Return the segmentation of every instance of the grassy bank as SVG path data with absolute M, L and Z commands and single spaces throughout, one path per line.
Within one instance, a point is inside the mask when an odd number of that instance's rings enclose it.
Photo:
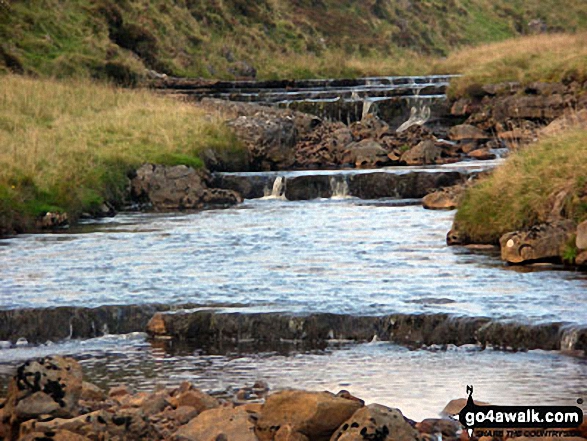
M 58 77 L 84 76 L 115 79 L 124 83 L 136 82 L 147 68 L 179 76 L 199 76 L 213 78 L 233 78 L 249 74 L 247 66 L 255 67 L 259 78 L 292 78 L 371 75 L 418 74 L 427 72 L 431 65 L 430 57 L 445 56 L 461 47 L 505 40 L 530 33 L 529 21 L 540 19 L 549 32 L 576 32 L 587 29 L 587 13 L 583 0 L 567 0 L 562 8 L 559 0 L 428 0 L 424 1 L 354 0 L 262 0 L 255 2 L 240 0 L 211 0 L 170 2 L 166 0 L 2 0 L 0 10 L 0 69 Z
M 223 125 L 220 117 L 207 115 L 193 106 L 157 96 L 146 91 L 129 91 L 81 80 L 64 83 L 51 80 L 39 80 L 14 76 L 2 76 L 0 80 L 0 202 L 0 230 L 30 226 L 36 216 L 48 211 L 66 211 L 74 218 L 82 212 L 96 210 L 105 200 L 117 202 L 122 199 L 125 189 L 125 175 L 144 162 L 201 166 L 200 152 L 208 148 L 238 153 L 240 148 L 233 136 Z
M 547 220 L 553 208 L 556 195 L 566 192 L 563 205 L 563 216 L 579 222 L 587 218 L 587 130 L 571 130 L 561 135 L 543 140 L 537 144 L 522 149 L 514 153 L 489 177 L 484 179 L 468 190 L 455 217 L 459 232 L 474 242 L 483 243 L 496 243 L 504 233 L 526 228 Z
M 555 82 L 587 81 L 587 32 L 573 34 L 545 34 L 518 38 L 464 49 L 454 52 L 444 60 L 435 62 L 433 70 L 438 73 L 460 73 L 465 76 L 453 81 L 450 92 L 454 97 L 463 96 L 482 85 L 513 81 L 527 84 L 534 81 Z

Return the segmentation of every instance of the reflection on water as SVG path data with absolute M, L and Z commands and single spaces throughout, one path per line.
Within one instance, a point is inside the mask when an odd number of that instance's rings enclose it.
M 425 211 L 419 206 L 383 200 L 371 202 L 349 199 L 303 202 L 273 200 L 250 201 L 231 209 L 175 214 L 130 214 L 58 234 L 31 235 L 0 241 L 0 308 L 149 303 L 237 303 L 253 306 L 267 305 L 292 311 L 379 314 L 398 312 L 440 312 L 535 321 L 566 321 L 587 324 L 587 310 L 575 306 L 587 300 L 587 281 L 584 275 L 539 267 L 525 272 L 508 270 L 494 254 L 445 246 L 445 235 L 452 221 L 452 212 Z
M 410 350 L 387 343 L 348 345 L 323 351 L 303 352 L 291 351 L 251 353 L 236 350 L 219 355 L 194 350 L 188 347 L 170 348 L 162 344 L 151 346 L 140 333 L 128 336 L 113 336 L 81 342 L 73 342 L 32 350 L 36 357 L 51 353 L 74 354 L 84 367 L 85 379 L 106 388 L 121 383 L 129 384 L 136 390 L 152 390 L 159 384 L 174 386 L 187 379 L 206 391 L 216 391 L 250 385 L 258 379 L 265 379 L 274 390 L 293 386 L 311 390 L 329 390 L 335 392 L 346 389 L 370 403 L 375 402 L 399 408 L 410 418 L 419 419 L 436 416 L 450 399 L 464 397 L 466 385 L 474 384 L 476 398 L 496 404 L 518 405 L 539 404 L 575 405 L 578 397 L 587 397 L 587 386 L 584 381 L 587 374 L 587 360 L 538 351 L 512 354 L 488 350 L 482 351 L 474 347 L 453 348 L 446 351 Z M 5 386 L 8 377 L 20 360 L 31 356 L 31 350 L 11 349 L 0 352 L 0 385 Z

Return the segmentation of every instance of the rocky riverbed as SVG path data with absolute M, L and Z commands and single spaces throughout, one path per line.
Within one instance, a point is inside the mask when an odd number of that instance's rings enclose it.
M 369 404 L 345 390 L 317 392 L 289 389 L 274 391 L 263 381 L 233 389 L 228 393 L 206 393 L 190 382 L 184 382 L 174 388 L 161 387 L 149 392 L 134 392 L 124 384 L 105 390 L 85 381 L 81 366 L 74 359 L 57 356 L 50 356 L 28 361 L 19 367 L 11 381 L 6 398 L 0 399 L 0 439 L 37 441 L 130 440 L 216 441 L 260 441 L 281 440 L 285 441 L 370 440 L 389 441 L 393 440 L 436 441 L 517 439 L 505 436 L 481 437 L 474 434 L 471 438 L 455 418 L 466 403 L 465 399 L 452 400 L 442 409 L 438 409 L 440 416 L 416 422 L 405 417 L 399 409 L 373 403 Z M 575 430 L 566 432 L 578 441 L 587 438 L 587 426 L 583 424 Z

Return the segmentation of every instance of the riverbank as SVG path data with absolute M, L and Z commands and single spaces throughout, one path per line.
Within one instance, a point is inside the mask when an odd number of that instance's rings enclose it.
M 238 141 L 226 126 L 218 113 L 205 112 L 195 107 L 142 90 L 124 90 L 87 81 L 72 80 L 65 82 L 8 75 L 0 77 L 0 141 L 3 146 L 0 156 L 0 234 L 35 230 L 38 217 L 51 213 L 68 214 L 57 222 L 74 222 L 82 215 L 106 215 L 125 204 L 127 196 L 128 176 L 146 162 L 171 165 L 184 164 L 199 170 L 203 165 L 203 156 L 209 152 L 218 157 L 230 156 L 233 161 L 244 153 Z

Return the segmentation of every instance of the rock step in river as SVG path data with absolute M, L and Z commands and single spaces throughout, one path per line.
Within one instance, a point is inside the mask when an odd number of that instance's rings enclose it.
M 442 313 L 420 314 L 390 314 L 382 316 L 369 316 L 325 313 L 295 314 L 280 312 L 248 312 L 249 308 L 229 307 L 219 308 L 199 307 L 195 305 L 180 305 L 173 307 L 153 303 L 152 305 L 104 306 L 95 308 L 65 307 L 46 309 L 25 309 L 0 311 L 0 339 L 5 341 L 5 346 L 23 339 L 30 343 L 94 338 L 110 334 L 123 334 L 148 331 L 154 338 L 170 338 L 180 341 L 190 341 L 195 348 L 205 348 L 214 345 L 238 345 L 243 343 L 267 350 L 288 343 L 308 349 L 321 348 L 334 341 L 387 341 L 410 347 L 438 345 L 475 345 L 507 350 L 523 350 L 536 349 L 583 353 L 587 348 L 587 325 L 578 325 L 559 322 L 533 324 L 491 319 L 487 317 L 466 317 Z
M 400 170 L 396 168 L 380 171 L 356 170 L 338 171 L 290 172 L 215 173 L 212 185 L 217 188 L 237 191 L 246 199 L 253 199 L 267 197 L 282 197 L 290 201 L 349 196 L 364 199 L 397 198 L 407 199 L 422 198 L 432 190 L 457 184 L 463 181 L 469 176 L 470 172 L 462 171 L 437 169 L 412 171 L 408 169 Z

